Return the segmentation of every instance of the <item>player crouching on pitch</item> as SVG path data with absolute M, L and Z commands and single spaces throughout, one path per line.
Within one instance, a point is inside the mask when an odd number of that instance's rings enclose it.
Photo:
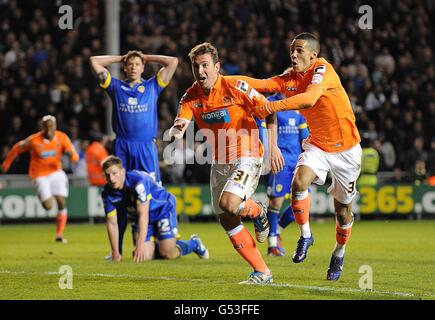
M 154 237 L 159 241 L 158 253 L 162 259 L 175 259 L 193 252 L 203 259 L 209 259 L 209 252 L 197 235 L 192 235 L 190 240 L 176 240 L 177 228 L 170 216 L 176 211 L 176 200 L 174 196 L 154 181 L 150 175 L 142 171 L 133 170 L 127 172 L 122 164 L 122 160 L 115 156 L 110 156 L 102 162 L 102 167 L 107 183 L 104 188 L 102 195 L 107 222 L 107 229 L 112 251 L 111 257 L 113 261 L 120 261 L 122 257 L 122 241 L 129 216 L 135 221 L 138 228 L 136 243 L 133 255 L 134 262 L 141 262 L 153 259 L 155 250 L 155 242 L 150 239 Z

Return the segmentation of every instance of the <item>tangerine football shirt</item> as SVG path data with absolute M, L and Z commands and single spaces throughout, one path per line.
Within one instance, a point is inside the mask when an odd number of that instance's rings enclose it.
M 242 157 L 250 157 L 261 158 L 263 155 L 263 147 L 259 139 L 259 133 L 257 125 L 252 115 L 252 108 L 256 105 L 264 105 L 266 101 L 265 97 L 259 93 L 245 82 L 234 77 L 228 77 L 219 75 L 215 84 L 207 97 L 199 84 L 195 82 L 185 93 L 180 102 L 180 106 L 177 118 L 181 118 L 189 121 L 193 118 L 202 132 L 207 138 L 207 142 L 212 144 L 214 148 L 214 160 L 220 163 L 231 163 Z
M 361 139 L 355 123 L 355 118 L 350 101 L 333 66 L 322 58 L 318 58 L 316 62 L 303 74 L 292 71 L 288 73 L 262 80 L 241 77 L 260 92 L 281 92 L 287 96 L 291 96 L 290 92 L 297 93 L 292 97 L 279 101 L 271 102 L 270 105 L 280 106 L 274 109 L 285 110 L 292 109 L 295 105 L 299 94 L 312 90 L 321 90 L 322 93 L 320 97 L 312 107 L 299 110 L 306 119 L 310 132 L 308 141 L 327 152 L 339 152 L 349 149 L 359 143 Z
M 8 153 L 2 165 L 4 170 L 7 171 L 14 160 L 21 153 L 29 151 L 30 153 L 29 176 L 33 179 L 51 174 L 62 169 L 61 157 L 64 152 L 70 153 L 72 162 L 76 162 L 79 160 L 79 156 L 67 135 L 60 131 L 56 130 L 52 140 L 45 139 L 42 131 L 34 134 L 15 144 Z

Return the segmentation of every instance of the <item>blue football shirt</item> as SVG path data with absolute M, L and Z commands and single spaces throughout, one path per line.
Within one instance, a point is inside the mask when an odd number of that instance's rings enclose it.
M 132 88 L 127 80 L 119 80 L 109 75 L 105 83 L 100 86 L 107 91 L 112 100 L 113 105 L 112 120 L 112 126 L 117 138 L 127 139 L 133 141 L 139 141 L 146 142 L 151 141 L 157 136 L 158 124 L 157 102 L 159 95 L 167 84 L 162 81 L 159 74 L 146 80 L 141 78 L 141 82 L 136 84 Z

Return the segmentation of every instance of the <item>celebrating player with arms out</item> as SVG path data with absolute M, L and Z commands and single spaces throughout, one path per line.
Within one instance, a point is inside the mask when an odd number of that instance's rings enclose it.
M 226 77 L 219 74 L 220 66 L 217 49 L 209 43 L 203 43 L 194 47 L 189 54 L 192 67 L 192 71 L 196 81 L 186 92 L 180 102 L 179 112 L 170 131 L 170 135 L 181 139 L 192 118 L 196 121 L 197 125 L 207 138 L 207 142 L 214 143 L 214 159 L 211 170 L 210 184 L 213 210 L 219 216 L 221 224 L 225 230 L 237 252 L 251 265 L 254 271 L 245 283 L 259 283 L 263 284 L 272 282 L 272 275 L 247 228 L 241 222 L 241 217 L 249 217 L 254 219 L 257 240 L 262 243 L 266 240 L 269 230 L 265 207 L 261 203 L 257 203 L 250 199 L 258 184 L 262 164 L 263 148 L 258 137 L 258 129 L 254 119 L 251 114 L 254 105 L 265 105 L 266 99 L 243 81 L 238 80 L 233 77 Z
M 349 99 L 334 68 L 324 59 L 318 57 L 320 46 L 318 39 L 310 33 L 303 33 L 295 37 L 290 46 L 292 65 L 293 70 L 289 73 L 263 80 L 244 79 L 261 92 L 280 92 L 284 94 L 291 88 L 296 90 L 297 94 L 283 100 L 270 102 L 256 109 L 255 113 L 260 119 L 272 113 L 285 110 L 299 110 L 306 119 L 310 130 L 310 135 L 303 146 L 304 151 L 299 158 L 292 185 L 292 205 L 296 222 L 300 225 L 301 235 L 292 260 L 296 263 L 303 262 L 307 255 L 307 251 L 314 241 L 309 225 L 309 216 L 310 200 L 308 192 L 308 188 L 311 183 L 324 184 L 328 171 L 331 175 L 332 183 L 328 190 L 333 195 L 336 218 L 336 244 L 332 254 L 327 274 L 327 280 L 338 280 L 341 274 L 344 260 L 345 246 L 350 237 L 354 220 L 351 203 L 357 193 L 355 184 L 360 172 L 361 156 L 360 137 L 355 123 L 355 119 Z
M 67 221 L 67 211 L 65 199 L 68 195 L 68 179 L 62 168 L 61 158 L 63 153 L 68 154 L 73 162 L 79 161 L 79 156 L 67 135 L 60 131 L 56 130 L 56 117 L 49 115 L 42 117 L 42 123 L 43 129 L 39 132 L 32 135 L 23 140 L 16 143 L 8 153 L 2 165 L 2 171 L 7 172 L 15 158 L 21 153 L 29 151 L 30 155 L 29 176 L 35 181 L 39 197 L 43 207 L 47 210 L 51 209 L 53 205 L 53 196 L 57 204 L 58 212 L 56 219 L 57 226 L 56 237 L 57 242 L 65 243 L 68 241 L 62 237 Z

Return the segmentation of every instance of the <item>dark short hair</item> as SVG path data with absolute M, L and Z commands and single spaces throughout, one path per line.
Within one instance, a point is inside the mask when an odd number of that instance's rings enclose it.
M 215 64 L 220 61 L 219 60 L 218 52 L 216 48 L 208 42 L 204 42 L 193 47 L 188 55 L 191 61 L 191 63 L 193 63 L 196 56 L 206 54 L 208 53 L 211 54 L 214 64 Z
M 314 51 L 318 54 L 320 51 L 320 43 L 318 39 L 315 35 L 312 34 L 307 32 L 304 32 L 299 34 L 293 39 L 296 40 L 305 40 L 308 44 L 312 51 Z
M 102 161 L 101 166 L 104 172 L 109 168 L 114 165 L 119 166 L 117 167 L 123 168 L 122 160 L 120 158 L 113 155 L 110 155 Z
M 138 57 L 142 62 L 144 65 L 145 63 L 142 57 L 141 56 L 141 52 L 136 50 L 132 50 L 128 52 L 125 61 L 126 62 L 130 59 L 134 57 Z

